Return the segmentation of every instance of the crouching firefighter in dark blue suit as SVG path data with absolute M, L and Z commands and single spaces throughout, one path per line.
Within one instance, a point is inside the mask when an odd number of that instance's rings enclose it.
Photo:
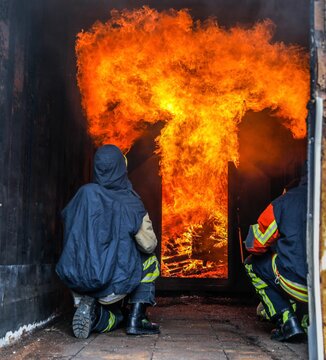
M 91 332 L 108 332 L 116 328 L 125 320 L 127 334 L 132 335 L 159 333 L 159 326 L 149 321 L 145 315 L 146 307 L 155 304 L 155 280 L 159 275 L 159 267 L 157 259 L 153 253 L 157 244 L 157 240 L 148 215 L 140 198 L 133 190 L 127 175 L 127 168 L 126 159 L 120 150 L 114 145 L 104 145 L 97 150 L 94 159 L 94 182 L 81 187 L 62 213 L 64 224 L 64 245 L 62 253 L 56 268 L 56 272 L 65 285 L 72 291 L 76 308 L 72 323 L 73 333 L 78 338 L 87 338 Z M 129 308 L 127 316 L 122 303 L 126 304 L 127 298 Z
M 306 176 L 303 176 L 298 186 L 291 189 L 270 203 L 258 218 L 258 223 L 251 226 L 245 243 L 248 251 L 252 253 L 245 261 L 245 268 L 256 291 L 264 307 L 265 317 L 276 324 L 276 328 L 272 331 L 271 338 L 278 341 L 300 341 L 304 339 L 308 323 L 308 307 L 306 246 L 307 187 Z

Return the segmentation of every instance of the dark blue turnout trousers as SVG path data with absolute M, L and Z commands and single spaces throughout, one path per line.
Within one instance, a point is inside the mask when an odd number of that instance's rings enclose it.
M 155 279 L 160 275 L 158 260 L 154 254 L 147 254 L 141 253 L 142 265 L 142 278 L 139 284 L 129 295 L 129 304 L 140 303 L 155 305 Z M 95 327 L 94 331 L 101 332 L 108 332 L 115 329 L 123 320 L 123 316 L 121 311 L 120 304 L 112 304 L 110 305 L 100 305 L 100 311 L 99 319 Z
M 245 260 L 245 268 L 248 275 L 269 317 L 272 321 L 275 320 L 286 310 L 294 309 L 298 318 L 301 322 L 303 327 L 306 328 L 308 319 L 307 316 L 308 311 L 307 302 L 299 301 L 288 293 L 280 283 L 280 277 L 275 274 L 275 267 L 273 271 L 273 265 L 275 266 L 272 252 L 257 256 L 251 255 Z

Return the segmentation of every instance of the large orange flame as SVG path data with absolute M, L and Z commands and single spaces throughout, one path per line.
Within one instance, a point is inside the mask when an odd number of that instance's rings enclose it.
M 194 252 L 193 239 L 203 232 L 214 249 L 226 249 L 227 233 L 227 165 L 229 161 L 238 162 L 238 125 L 247 110 L 259 111 L 268 108 L 277 116 L 284 119 L 284 126 L 290 129 L 294 137 L 301 138 L 305 136 L 306 130 L 305 122 L 309 88 L 308 57 L 299 47 L 272 42 L 274 25 L 267 19 L 249 29 L 237 27 L 227 30 L 220 27 L 213 18 L 203 22 L 193 21 L 187 10 L 159 12 L 147 7 L 135 10 L 111 11 L 111 18 L 104 24 L 97 21 L 89 31 L 79 33 L 76 44 L 78 67 L 78 83 L 82 96 L 82 102 L 89 124 L 89 132 L 96 144 L 113 143 L 127 151 L 148 125 L 162 120 L 166 124 L 157 139 L 158 151 L 161 157 L 161 171 L 163 186 L 162 272 L 166 276 L 202 276 L 191 268 L 202 266 L 210 276 L 225 276 L 225 265 L 222 271 L 211 258 L 198 265 L 198 259 L 188 262 Z M 181 272 L 173 271 L 165 262 L 173 252 L 187 258 L 187 263 Z

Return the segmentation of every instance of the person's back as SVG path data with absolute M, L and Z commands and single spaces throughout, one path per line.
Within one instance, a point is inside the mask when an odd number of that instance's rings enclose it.
M 140 198 L 133 190 L 127 176 L 127 169 L 125 159 L 120 150 L 115 145 L 105 145 L 98 149 L 94 158 L 94 183 L 87 184 L 81 187 L 62 213 L 64 224 L 64 248 L 56 268 L 57 273 L 61 280 L 76 294 L 85 295 L 84 300 L 89 302 L 84 307 L 92 311 L 94 303 L 90 298 L 110 304 L 139 289 L 144 275 L 143 262 L 153 251 L 156 245 L 156 238 L 150 225 L 147 246 L 137 243 L 140 230 L 144 228 L 144 224 L 151 224 L 146 211 Z M 87 337 L 90 329 L 80 333 L 78 325 L 74 331 L 76 337 Z M 152 263 L 156 270 L 152 283 L 159 274 L 156 257 L 152 256 Z M 82 313 L 76 312 L 77 320 L 82 317 Z M 146 303 L 154 303 L 152 299 L 147 299 Z
M 141 265 L 140 256 L 133 237 L 139 229 L 146 211 L 139 197 L 133 192 L 128 179 L 123 157 L 119 149 L 114 146 L 108 145 L 100 148 L 94 158 L 94 183 L 82 186 L 74 197 L 62 212 L 65 232 L 64 234 L 65 246 L 57 267 L 57 272 L 62 281 L 71 289 L 82 294 L 90 294 L 97 296 L 110 293 L 123 294 L 131 292 L 139 283 L 141 276 Z
M 276 263 L 280 273 L 290 280 L 305 284 L 306 284 L 307 271 L 306 252 L 306 228 L 307 206 L 307 187 L 305 183 L 291 189 L 283 195 L 272 202 L 279 233 L 280 234 L 275 246 L 277 255 Z

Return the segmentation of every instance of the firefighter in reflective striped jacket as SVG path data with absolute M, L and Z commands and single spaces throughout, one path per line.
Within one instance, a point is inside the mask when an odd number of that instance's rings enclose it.
M 271 338 L 280 341 L 297 341 L 303 339 L 306 331 L 308 318 L 307 311 L 308 295 L 307 291 L 306 234 L 307 194 L 307 183 L 306 178 L 302 178 L 299 185 L 271 202 L 258 218 L 258 223 L 251 226 L 245 242 L 246 248 L 251 254 L 245 261 L 245 268 L 255 289 L 261 300 L 269 319 L 276 323 L 276 328 L 272 331 Z

